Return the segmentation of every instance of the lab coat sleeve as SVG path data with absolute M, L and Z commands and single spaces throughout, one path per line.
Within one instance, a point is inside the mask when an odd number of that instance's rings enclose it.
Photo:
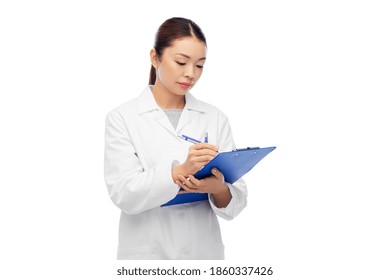
M 236 216 L 246 207 L 247 203 L 247 190 L 245 182 L 241 178 L 233 184 L 227 183 L 227 184 L 232 196 L 232 198 L 228 205 L 224 208 L 218 208 L 214 203 L 212 195 L 209 195 L 209 200 L 212 208 L 215 213 L 219 216 L 227 220 L 231 220 Z M 222 151 L 227 151 L 235 149 L 231 128 L 228 120 L 226 116 L 221 113 L 219 119 L 219 149 Z
M 171 175 L 172 164 L 175 162 L 169 159 L 163 164 L 146 169 L 145 171 L 137 155 L 129 133 L 126 128 L 125 123 L 120 113 L 113 111 L 107 115 L 106 120 L 105 137 L 104 170 L 105 180 L 111 200 L 124 212 L 128 214 L 137 214 L 150 209 L 160 206 L 175 197 L 179 189 L 177 185 L 173 183 Z

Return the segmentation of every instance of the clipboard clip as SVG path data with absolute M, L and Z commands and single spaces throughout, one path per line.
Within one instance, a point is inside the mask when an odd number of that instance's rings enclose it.
M 246 147 L 248 148 L 243 148 L 232 150 L 232 152 L 238 151 L 242 151 L 256 149 L 260 149 L 260 147 Z

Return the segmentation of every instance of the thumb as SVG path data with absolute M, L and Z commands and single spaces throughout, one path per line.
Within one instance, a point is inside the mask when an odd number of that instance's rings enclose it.
M 223 179 L 224 175 L 223 177 L 222 171 L 221 173 L 217 168 L 213 168 L 212 170 L 212 174 L 218 179 L 220 180 Z

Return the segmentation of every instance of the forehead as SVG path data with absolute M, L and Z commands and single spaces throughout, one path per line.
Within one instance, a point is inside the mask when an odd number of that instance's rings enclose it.
M 196 38 L 192 37 L 186 37 L 178 39 L 177 39 L 173 41 L 172 45 L 165 50 L 167 54 L 173 55 L 177 53 L 185 54 L 189 56 L 194 59 L 197 59 L 206 57 L 206 53 L 207 49 L 205 43 Z

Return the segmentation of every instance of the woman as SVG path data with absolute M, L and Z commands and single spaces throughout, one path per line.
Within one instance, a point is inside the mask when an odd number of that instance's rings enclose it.
M 121 209 L 119 229 L 118 259 L 224 259 L 224 247 L 221 237 L 217 216 L 230 220 L 236 216 L 246 205 L 247 191 L 244 183 L 241 179 L 233 185 L 225 182 L 222 173 L 213 169 L 213 175 L 202 180 L 197 180 L 193 176 L 199 169 L 217 155 L 218 151 L 226 151 L 235 149 L 228 118 L 215 107 L 194 98 L 189 92 L 201 76 L 206 57 L 206 40 L 201 30 L 193 21 L 182 18 L 172 18 L 165 21 L 160 27 L 156 35 L 154 48 L 150 51 L 151 69 L 149 85 L 139 97 L 120 106 L 109 113 L 106 118 L 105 155 L 105 178 L 111 200 Z M 208 193 L 208 200 L 164 207 L 160 207 L 175 197 L 181 187 L 186 192 Z M 177 135 L 188 135 L 194 138 L 201 139 L 208 132 L 208 143 L 193 144 L 183 140 Z

